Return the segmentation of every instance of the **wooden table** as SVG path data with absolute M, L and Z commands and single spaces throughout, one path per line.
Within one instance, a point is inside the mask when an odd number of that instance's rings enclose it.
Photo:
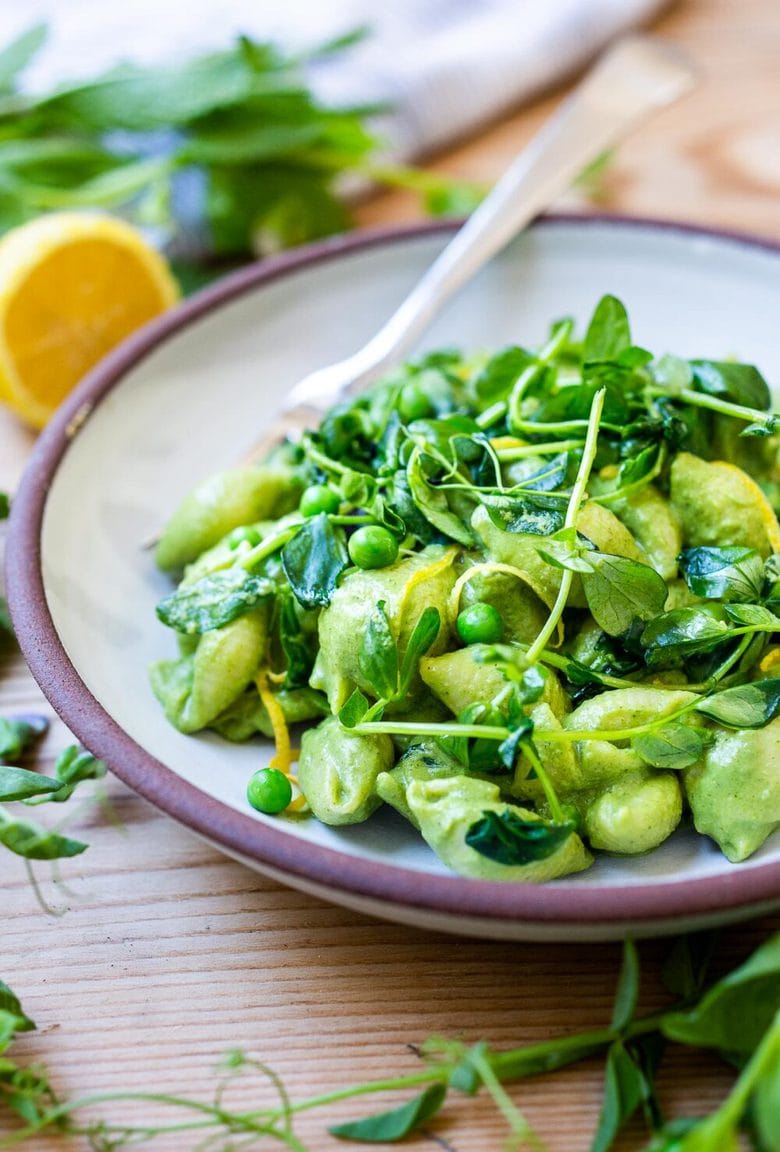
M 600 1024 L 607 1020 L 620 957 L 618 945 L 515 945 L 463 940 L 382 923 L 319 902 L 260 877 L 217 854 L 113 780 L 106 785 L 112 815 L 90 807 L 74 825 L 92 847 L 63 869 L 72 895 L 42 883 L 51 900 L 68 904 L 68 914 L 56 920 L 40 912 L 21 863 L 2 854 L 0 974 L 19 994 L 40 1030 L 19 1044 L 18 1053 L 48 1063 L 56 1087 L 66 1094 L 141 1088 L 210 1097 L 215 1064 L 226 1050 L 242 1046 L 279 1071 L 294 1098 L 376 1076 L 396 1075 L 419 1067 L 411 1046 L 434 1032 L 505 1047 Z M 690 0 L 680 4 L 656 25 L 658 31 L 684 47 L 702 68 L 702 85 L 683 104 L 665 112 L 620 150 L 603 183 L 598 209 L 675 218 L 780 237 L 780 83 L 780 10 L 773 0 Z M 553 1152 L 587 1150 L 602 1094 L 602 1064 L 595 1060 L 515 1088 L 512 1094 Z M 439 161 L 440 169 L 472 178 L 493 179 L 561 97 L 555 92 Z M 488 1100 L 463 1099 L 413 1147 L 488 1152 L 501 1148 L 504 1124 Z M 731 1079 L 716 1059 L 674 1057 L 661 1082 L 671 1114 L 701 1113 L 714 1107 Z M 52 727 L 43 749 L 43 768 L 70 739 L 50 712 L 18 655 L 0 656 L 0 714 L 33 708 L 51 715 Z M 14 488 L 33 437 L 0 414 L 0 488 Z M 361 1110 L 355 1104 L 301 1117 L 299 1135 L 313 1152 L 335 1147 L 324 1126 Z M 389 195 L 362 208 L 361 223 L 414 219 L 420 210 L 403 195 Z M 776 917 L 727 931 L 723 958 L 735 960 L 780 924 Z M 643 1003 L 660 1004 L 659 968 L 668 945 L 653 941 L 640 947 L 646 974 Z M 194 1138 L 178 1136 L 159 1146 L 177 1152 L 192 1152 Z M 638 1148 L 644 1143 L 637 1126 L 618 1147 Z M 258 1096 L 245 1087 L 235 1097 L 247 1108 Z M 57 1139 L 37 1139 L 38 1152 L 62 1146 Z M 588 210 L 593 206 L 571 195 L 564 204 Z

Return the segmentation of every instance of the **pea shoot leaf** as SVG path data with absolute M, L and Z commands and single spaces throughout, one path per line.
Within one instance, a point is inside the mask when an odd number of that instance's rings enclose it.
M 508 808 L 500 813 L 485 809 L 481 818 L 470 825 L 465 838 L 466 844 L 485 857 L 506 865 L 524 865 L 546 859 L 557 851 L 575 829 L 571 822 L 558 823 L 539 819 L 525 820 Z
M 633 738 L 632 747 L 645 763 L 653 767 L 664 769 L 682 769 L 690 766 L 700 759 L 704 749 L 704 740 L 697 730 L 685 724 L 670 724 Z
M 439 610 L 435 606 L 429 605 L 424 610 L 417 621 L 408 642 L 402 659 L 398 692 L 399 698 L 403 699 L 407 694 L 412 681 L 418 670 L 420 659 L 427 653 L 438 637 L 441 626 L 441 616 Z
M 87 844 L 61 835 L 34 823 L 17 820 L 12 817 L 4 810 L 0 809 L 0 843 L 13 852 L 27 859 L 49 860 L 77 856 L 87 849 Z
M 690 360 L 695 387 L 700 391 L 747 407 L 759 409 L 769 409 L 771 402 L 771 394 L 764 378 L 755 366 L 728 361 Z
M 681 572 L 688 586 L 695 595 L 708 599 L 718 599 L 728 602 L 751 602 L 761 595 L 763 583 L 763 562 L 759 553 L 754 549 L 743 547 L 702 547 L 684 549 L 678 559 Z
M 369 615 L 358 653 L 358 662 L 361 674 L 372 688 L 377 699 L 389 700 L 395 697 L 398 690 L 399 662 L 396 642 L 391 632 L 384 601 L 380 601 L 374 607 Z
M 713 931 L 703 931 L 696 933 L 689 933 L 676 939 L 663 965 L 662 976 L 664 986 L 674 995 L 683 1000 L 690 1001 L 702 993 L 717 944 L 717 934 Z
M 625 306 L 613 295 L 604 295 L 597 305 L 586 332 L 583 349 L 583 358 L 585 362 L 617 360 L 621 353 L 631 346 L 630 326 Z
M 279 637 L 284 655 L 286 672 L 285 687 L 289 689 L 307 685 L 313 667 L 315 655 L 311 644 L 304 633 L 292 596 L 283 594 L 279 611 Z
M 583 537 L 579 536 L 575 527 L 561 529 L 561 530 L 535 544 L 536 551 L 545 562 L 553 567 L 583 573 L 592 573 L 596 570 L 589 554 L 594 551 L 594 546 Z
M 350 729 L 354 728 L 362 721 L 369 709 L 369 702 L 365 695 L 359 690 L 355 689 L 343 705 L 338 714 L 339 721 L 345 728 Z
M 16 717 L 0 718 L 0 762 L 8 760 L 15 760 L 36 740 L 45 733 L 48 727 L 48 721 L 44 716 L 32 714 L 26 714 Z
M 158 618 L 166 625 L 186 634 L 199 635 L 223 626 L 256 607 L 261 601 L 275 595 L 275 584 L 266 577 L 250 573 L 238 565 L 206 576 L 194 583 L 181 585 L 175 592 L 161 601 L 156 608 Z
M 392 1143 L 403 1139 L 435 1115 L 442 1108 L 448 1090 L 444 1084 L 433 1084 L 426 1088 L 421 1094 L 397 1108 L 358 1120 L 330 1127 L 329 1132 L 338 1138 L 360 1142 L 375 1143 Z
M 282 552 L 283 567 L 295 597 L 302 606 L 308 609 L 327 606 L 336 588 L 339 576 L 350 563 L 342 529 L 333 527 L 327 515 L 323 512 L 306 520 L 285 546 Z
M 419 510 L 432 526 L 447 537 L 467 546 L 473 545 L 473 537 L 469 527 L 457 514 L 450 509 L 445 492 L 434 487 L 426 478 L 423 465 L 423 452 L 418 446 L 412 453 L 406 471 L 409 490 Z
M 468 387 L 478 403 L 486 407 L 498 401 L 505 400 L 523 371 L 535 362 L 533 354 L 518 346 L 513 345 L 503 348 L 493 355 L 485 364 L 481 366 L 469 381 Z
M 69 746 L 60 753 L 54 765 L 54 775 L 61 786 L 49 796 L 33 796 L 25 802 L 31 805 L 46 802 L 62 803 L 70 798 L 78 785 L 86 781 L 101 779 L 105 776 L 107 769 L 105 764 L 79 745 Z
M 0 491 L 0 521 L 8 518 L 10 511 L 10 499 L 7 493 L 1 490 Z
M 22 768 L 0 765 L 0 800 L 5 802 L 23 800 L 41 794 L 50 794 L 62 788 L 62 782 Z
M 780 677 L 761 680 L 727 689 L 701 699 L 696 706 L 697 711 L 724 725 L 737 729 L 751 729 L 762 728 L 780 713 Z
M 780 631 L 780 618 L 765 606 L 756 604 L 727 604 L 725 610 L 728 618 L 739 625 L 754 628 L 758 630 L 771 632 Z
M 698 607 L 676 609 L 663 613 L 648 623 L 641 635 L 641 643 L 646 650 L 646 661 L 652 666 L 667 661 L 677 660 L 692 653 L 704 651 L 716 646 L 729 638 L 731 630 L 725 618 L 725 610 L 718 604 L 709 604 Z
M 35 1030 L 35 1024 L 25 1013 L 17 996 L 7 984 L 0 980 L 0 1011 L 15 1017 L 18 1022 L 14 1030 L 18 1032 Z
M 624 557 L 594 552 L 587 557 L 594 571 L 583 573 L 581 578 L 589 608 L 595 620 L 608 635 L 617 636 L 625 632 L 636 619 L 645 621 L 654 619 L 662 611 L 668 594 L 666 584 L 660 575 L 648 566 Z

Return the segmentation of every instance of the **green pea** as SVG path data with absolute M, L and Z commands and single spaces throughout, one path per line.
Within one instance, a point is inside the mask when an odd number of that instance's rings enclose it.
M 398 405 L 399 414 L 405 423 L 409 423 L 415 420 L 422 419 L 430 415 L 433 410 L 428 397 L 419 384 L 411 381 L 404 385 L 399 396 Z
M 260 534 L 254 527 L 242 526 L 232 530 L 227 537 L 227 541 L 231 550 L 236 550 L 245 540 L 252 548 L 261 542 L 261 538 Z
M 252 807 L 265 814 L 278 814 L 286 809 L 292 798 L 292 786 L 288 777 L 278 769 L 272 768 L 263 768 L 253 774 L 247 787 L 247 798 Z
M 499 642 L 503 632 L 503 623 L 501 617 L 496 608 L 487 603 L 478 602 L 464 609 L 459 613 L 456 624 L 458 633 L 464 643 L 469 645 L 481 643 L 490 644 Z
M 340 496 L 325 484 L 315 484 L 306 488 L 302 494 L 299 507 L 301 514 L 306 517 L 312 517 L 321 513 L 334 514 L 338 512 L 340 505 Z
M 398 555 L 398 542 L 389 530 L 379 525 L 366 525 L 356 530 L 349 540 L 348 549 L 350 557 L 355 565 L 362 569 L 384 568 L 394 563 Z

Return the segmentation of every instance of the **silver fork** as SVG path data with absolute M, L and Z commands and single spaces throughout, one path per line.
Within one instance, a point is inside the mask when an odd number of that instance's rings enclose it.
M 312 372 L 291 390 L 272 427 L 252 451 L 252 459 L 260 459 L 285 435 L 295 437 L 304 427 L 316 425 L 331 406 L 363 389 L 409 350 L 449 298 L 575 180 L 588 163 L 618 141 L 648 115 L 676 100 L 695 84 L 695 73 L 689 61 L 673 47 L 653 37 L 633 35 L 623 38 L 599 58 L 588 74 L 514 161 L 483 202 L 466 221 L 384 326 L 358 351 L 344 360 Z

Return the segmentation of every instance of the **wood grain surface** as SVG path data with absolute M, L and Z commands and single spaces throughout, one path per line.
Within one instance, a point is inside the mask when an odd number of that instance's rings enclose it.
M 37 869 L 46 898 L 67 914 L 49 917 L 40 911 L 22 863 L 5 852 L 0 861 L 0 976 L 15 988 L 40 1029 L 19 1043 L 18 1055 L 46 1062 L 61 1093 L 147 1089 L 210 1098 L 217 1064 L 226 1051 L 240 1046 L 274 1067 L 295 1099 L 365 1079 L 416 1071 L 420 1064 L 412 1046 L 434 1033 L 507 1047 L 602 1024 L 608 1020 L 619 960 L 619 945 L 520 945 L 465 940 L 382 923 L 320 902 L 259 877 L 215 852 L 111 779 L 105 786 L 106 804 L 77 811 L 72 828 L 92 845 L 85 855 L 63 866 L 67 890 L 52 884 L 45 867 Z M 701 67 L 702 84 L 683 104 L 666 111 L 620 150 L 603 181 L 598 209 L 681 219 L 780 238 L 780 84 L 780 9 L 775 0 L 690 0 L 674 6 L 655 29 L 684 48 Z M 512 1089 L 512 1096 L 553 1152 L 586 1152 L 598 1114 L 603 1073 L 598 1059 Z M 561 97 L 556 92 L 434 163 L 442 170 L 488 181 L 494 178 Z M 469 1152 L 496 1152 L 503 1147 L 505 1124 L 487 1100 L 462 1098 L 409 1147 Z M 674 1054 L 660 1082 L 670 1114 L 700 1113 L 716 1106 L 731 1078 L 715 1058 Z M 0 715 L 35 709 L 53 718 L 40 758 L 44 770 L 68 740 L 16 653 L 0 653 Z M 14 488 L 32 444 L 32 435 L 0 414 L 0 488 Z M 297 1134 L 312 1152 L 338 1147 L 325 1125 L 360 1113 L 355 1103 L 301 1116 Z M 780 924 L 775 916 L 724 932 L 721 962 L 734 962 Z M 365 205 L 360 212 L 364 224 L 414 219 L 420 211 L 406 196 L 392 194 Z M 658 974 L 667 943 L 643 943 L 643 1004 L 649 1009 L 663 1001 Z M 266 1085 L 247 1082 L 236 1087 L 234 1100 L 246 1109 L 269 1099 Z M 175 1135 L 154 1146 L 174 1152 L 192 1152 L 195 1137 Z M 156 1110 L 115 1105 L 111 1117 L 149 1118 Z M 641 1129 L 634 1126 L 618 1146 L 623 1152 L 643 1146 Z M 29 1147 L 45 1152 L 64 1146 L 60 1140 L 38 1138 Z M 565 206 L 593 210 L 580 195 L 566 197 Z

